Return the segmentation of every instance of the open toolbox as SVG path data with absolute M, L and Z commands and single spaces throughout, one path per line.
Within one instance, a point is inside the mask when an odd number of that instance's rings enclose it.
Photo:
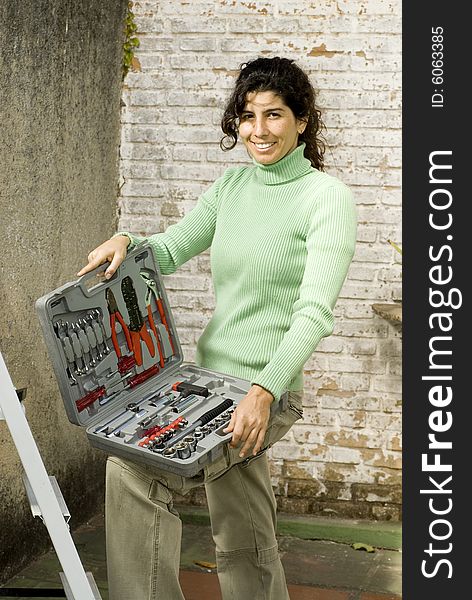
M 153 465 L 157 468 L 190 477 L 218 458 L 232 434 L 223 432 L 236 406 L 250 388 L 250 382 L 183 362 L 182 351 L 158 266 L 150 246 L 144 242 L 131 251 L 110 280 L 96 278 L 106 265 L 38 299 L 36 308 L 69 421 L 85 428 L 91 445 L 117 456 Z M 273 409 L 279 410 L 281 403 L 273 403 Z

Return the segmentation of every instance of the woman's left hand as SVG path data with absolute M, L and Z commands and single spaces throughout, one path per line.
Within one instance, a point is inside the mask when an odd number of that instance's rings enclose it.
M 246 396 L 240 401 L 232 415 L 231 419 L 228 425 L 224 430 L 225 433 L 234 432 L 230 444 L 233 449 L 244 443 L 239 456 L 244 457 L 249 450 L 253 448 L 252 454 L 256 455 L 261 449 L 268 424 L 270 415 L 270 406 L 274 399 L 271 393 L 257 385 L 253 385 Z

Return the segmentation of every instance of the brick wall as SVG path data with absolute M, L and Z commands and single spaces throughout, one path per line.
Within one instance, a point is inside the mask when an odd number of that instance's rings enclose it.
M 295 59 L 313 78 L 328 130 L 327 171 L 351 186 L 358 204 L 359 222 L 357 251 L 335 311 L 337 322 L 333 336 L 323 340 L 306 366 L 305 419 L 270 451 L 273 480 L 281 510 L 384 519 L 400 519 L 401 460 L 401 332 L 372 311 L 372 303 L 401 300 L 401 261 L 386 239 L 400 242 L 401 208 L 400 182 L 401 172 L 401 33 L 400 0 L 281 0 L 272 2 L 227 0 L 190 1 L 165 0 L 133 3 L 140 43 L 133 71 L 125 79 L 122 120 L 120 227 L 142 235 L 164 230 L 194 206 L 197 198 L 229 165 L 249 163 L 242 147 L 225 154 L 219 148 L 219 119 L 240 62 L 260 56 L 284 56 Z M 195 344 L 214 307 L 209 268 L 209 254 L 205 253 L 187 263 L 175 275 L 164 278 L 187 360 L 193 360 Z M 192 501 L 203 501 L 200 493 Z

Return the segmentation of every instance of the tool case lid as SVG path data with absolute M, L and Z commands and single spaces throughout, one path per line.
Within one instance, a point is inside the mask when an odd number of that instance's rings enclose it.
M 182 350 L 157 261 L 149 243 L 144 241 L 130 251 L 113 276 L 107 281 L 103 274 L 109 263 L 104 264 L 73 282 L 67 283 L 37 300 L 35 306 L 69 421 L 75 424 L 86 427 L 99 422 L 130 403 L 138 400 L 157 388 L 177 370 L 183 361 Z M 146 296 L 150 296 L 152 317 L 158 331 L 163 331 L 163 320 L 155 299 L 143 277 L 144 272 L 151 285 L 155 285 L 162 304 L 172 353 L 161 366 L 159 353 L 154 335 L 150 336 L 155 348 L 155 357 L 151 357 L 146 350 L 144 341 L 140 342 L 143 358 L 143 364 L 136 373 L 149 369 L 158 371 L 144 382 L 132 388 L 125 389 L 102 405 L 98 401 L 86 408 L 79 410 L 77 402 L 86 394 L 103 384 L 107 384 L 108 371 L 115 372 L 113 381 L 121 379 L 116 375 L 117 359 L 112 342 L 112 334 L 106 292 L 110 289 L 116 299 L 119 311 L 128 327 L 133 318 L 122 295 L 122 283 L 127 277 L 131 279 L 142 318 L 149 334 L 151 330 L 148 318 Z M 111 351 L 96 367 L 80 377 L 74 374 L 72 364 L 66 355 L 63 341 L 57 333 L 57 323 L 61 321 L 76 323 L 92 312 L 101 316 L 103 336 Z M 122 347 L 126 350 L 125 333 L 116 319 L 115 324 Z M 119 390 L 126 384 L 125 380 L 111 391 Z M 73 377 L 78 383 L 70 384 Z

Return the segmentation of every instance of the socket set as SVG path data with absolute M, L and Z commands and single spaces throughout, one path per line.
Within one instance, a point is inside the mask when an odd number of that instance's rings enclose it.
M 37 300 L 36 309 L 69 421 L 84 428 L 91 445 L 113 455 L 152 465 L 162 470 L 192 477 L 222 455 L 224 445 L 232 436 L 223 432 L 236 406 L 250 388 L 250 382 L 183 362 L 181 347 L 158 266 L 150 246 L 144 242 L 131 251 L 110 280 L 103 279 L 104 265 L 74 282 L 68 283 Z M 283 409 L 284 401 L 273 404 L 273 410 Z

